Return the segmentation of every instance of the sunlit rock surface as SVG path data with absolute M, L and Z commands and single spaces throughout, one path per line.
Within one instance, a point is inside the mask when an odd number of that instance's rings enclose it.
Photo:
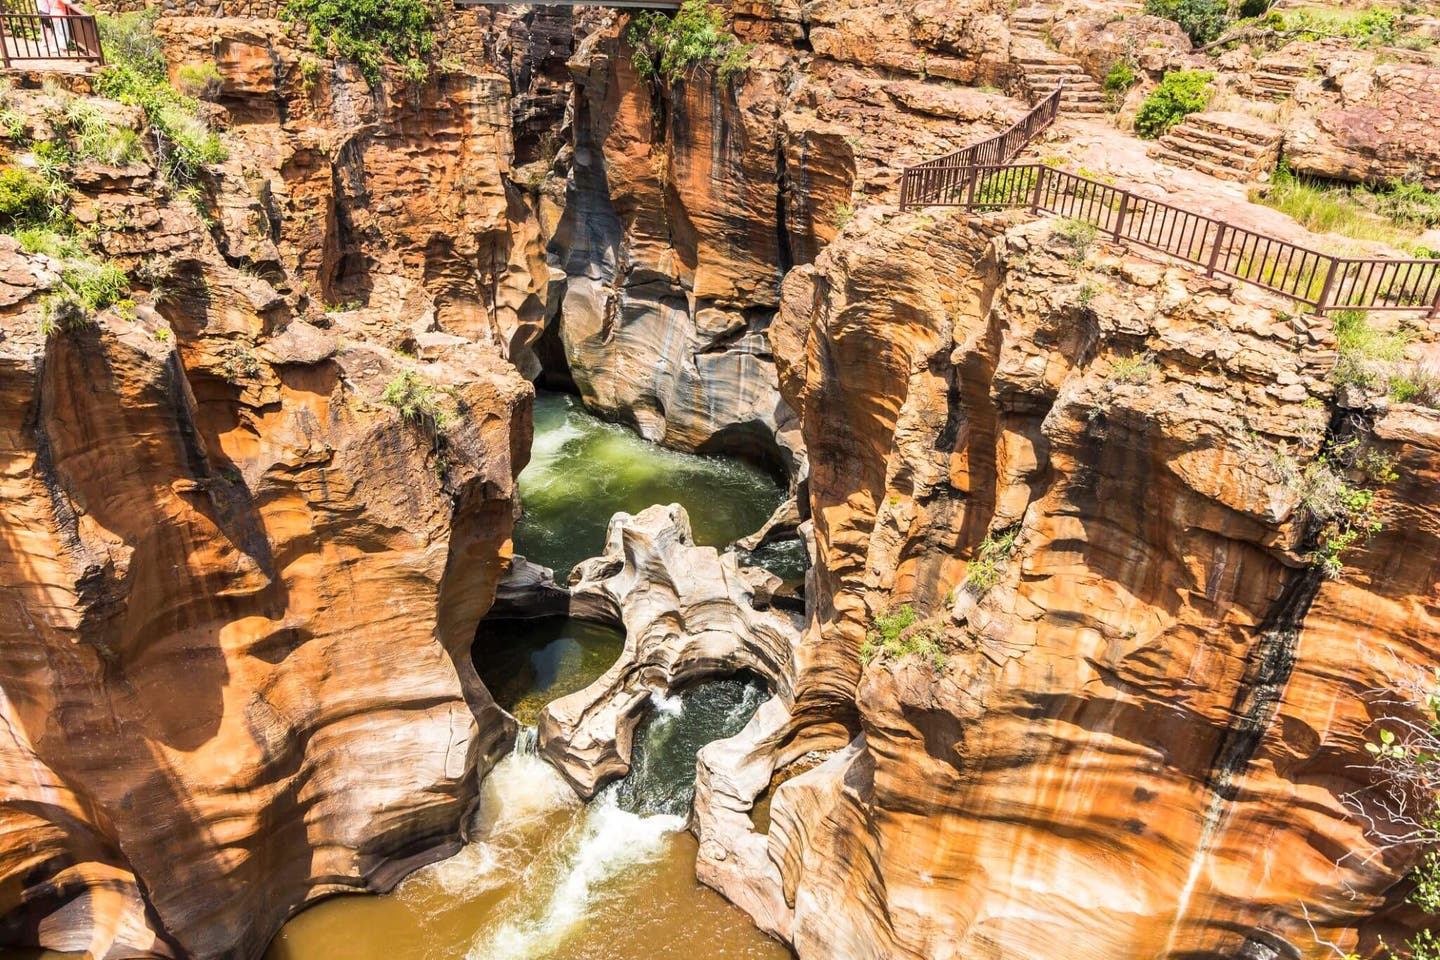
M 570 574 L 571 616 L 623 625 L 627 636 L 624 651 L 615 664 L 589 687 L 546 705 L 539 724 L 540 749 L 583 796 L 591 796 L 602 784 L 628 771 L 633 732 L 653 694 L 664 696 L 702 679 L 745 671 L 763 678 L 781 697 L 790 697 L 793 649 L 798 639 L 798 624 L 786 613 L 756 608 L 756 580 L 774 580 L 762 570 L 739 567 L 733 553 L 719 554 L 714 548 L 694 546 L 685 509 L 674 505 L 650 507 L 634 516 L 622 513 L 611 519 L 605 555 L 583 562 Z
M 1347 555 L 1344 579 L 1324 582 L 1305 561 L 1297 491 L 1282 481 L 1280 463 L 1313 458 L 1331 417 L 1329 323 L 1292 317 L 1267 296 L 1123 254 L 1102 241 L 1079 251 L 1048 224 L 975 226 L 953 213 L 870 218 L 789 279 L 774 342 L 785 396 L 805 422 L 819 597 L 798 658 L 794 735 L 834 754 L 774 790 L 766 851 L 781 885 L 738 899 L 771 929 L 788 930 L 801 957 L 1026 958 L 1320 956 L 1314 935 L 1348 944 L 1394 898 L 1406 863 L 1381 856 L 1339 798 L 1362 785 L 1373 698 L 1405 665 L 1432 666 L 1440 523 L 1432 487 L 1440 464 L 1440 414 L 1400 405 L 1378 419 L 1368 445 L 1394 459 L 1398 479 L 1380 489 L 1385 531 Z M 874 616 L 907 602 L 942 641 L 944 670 L 917 656 L 859 656 Z M 966 583 L 984 538 L 1015 529 L 1016 549 L 986 590 Z
M 392 352 L 387 338 L 308 309 L 287 272 L 236 268 L 189 202 L 168 200 L 148 163 L 77 177 L 76 218 L 117 225 L 99 236 L 105 252 L 132 274 L 146 257 L 163 266 L 166 280 L 76 329 L 42 334 L 43 299 L 57 289 L 61 265 L 0 237 L 0 440 L 6 466 L 0 479 L 0 864 L 0 940 L 104 956 L 258 956 L 284 919 L 311 899 L 336 892 L 386 889 L 414 867 L 457 850 L 484 771 L 509 746 L 512 724 L 480 685 L 469 656 L 476 624 L 491 604 L 513 522 L 514 477 L 528 456 L 531 390 L 494 347 L 460 340 L 423 361 Z M 403 419 L 385 391 L 407 372 L 416 388 L 447 412 L 443 425 Z M 10 94 L 14 109 L 42 112 L 51 92 Z

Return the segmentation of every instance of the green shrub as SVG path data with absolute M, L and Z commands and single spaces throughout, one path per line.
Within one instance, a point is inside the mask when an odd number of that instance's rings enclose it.
M 433 26 L 437 7 L 432 0 L 288 0 L 281 13 L 282 19 L 307 24 L 309 46 L 315 54 L 340 57 L 354 62 L 371 85 L 380 83 L 383 63 L 388 58 L 402 64 L 407 79 L 423 79 L 428 73 L 427 61 L 434 49 Z
M 1217 39 L 1232 21 L 1229 10 L 1228 0 L 1146 0 L 1144 10 L 1146 14 L 1171 20 L 1178 23 L 1195 44 L 1205 44 Z
M 632 61 L 637 74 L 644 80 L 675 84 L 696 70 L 714 67 L 719 81 L 725 83 L 747 68 L 751 46 L 741 43 L 725 29 L 722 11 L 705 0 L 685 0 L 680 10 L 672 14 L 649 10 L 635 16 L 625 32 L 626 41 L 633 47 Z
M 0 110 L 0 136 L 16 144 L 25 144 L 29 138 L 28 124 L 24 115 L 12 109 Z
M 1090 222 L 1074 218 L 1066 218 L 1058 221 L 1055 230 L 1055 235 L 1070 248 L 1070 254 L 1067 258 L 1072 264 L 1081 265 L 1087 260 L 1099 233 L 1098 227 Z
M 1104 80 L 1103 89 L 1114 100 L 1121 99 L 1138 82 L 1139 78 L 1130 63 L 1122 59 L 1113 63 Z
M 1167 73 L 1157 88 L 1146 99 L 1137 114 L 1135 124 L 1137 133 L 1141 138 L 1151 139 L 1159 137 L 1190 114 L 1205 109 L 1213 92 L 1214 73 L 1207 71 L 1188 70 Z
M 197 101 L 174 90 L 163 80 L 155 80 L 137 67 L 123 63 L 106 68 L 96 80 L 96 89 L 100 95 L 142 108 L 159 142 L 158 159 L 162 172 L 173 185 L 186 185 L 197 179 L 202 167 L 225 161 L 227 152 L 221 140 L 199 116 L 199 105 Z
M 44 178 L 16 166 L 7 166 L 0 170 L 0 229 L 8 231 L 41 225 L 50 219 L 50 192 Z
M 113 306 L 123 310 L 128 305 L 133 313 L 134 303 L 128 299 L 130 287 L 124 271 L 114 264 L 82 254 L 66 261 L 59 288 L 48 296 L 42 304 L 41 332 L 45 335 L 76 330 L 92 324 L 96 313 Z
M 112 16 L 102 15 L 97 17 L 97 25 L 104 51 L 111 63 L 124 64 L 153 81 L 162 82 L 166 79 L 166 64 L 161 43 L 153 35 L 154 24 L 161 14 L 160 5 L 156 4 L 136 12 Z
M 406 371 L 386 385 L 382 397 L 383 401 L 396 409 L 404 420 L 418 423 L 437 433 L 445 427 L 448 418 L 438 402 L 435 388 L 413 371 Z
M 1355 441 L 1330 445 L 1313 460 L 1301 466 L 1284 450 L 1277 454 L 1274 463 L 1277 474 L 1296 497 L 1304 519 L 1316 527 L 1315 547 L 1307 559 L 1329 579 L 1338 578 L 1343 571 L 1343 553 L 1383 529 L 1383 521 L 1376 503 L 1376 492 L 1351 482 L 1348 475 L 1351 468 L 1361 464 Z M 1389 465 L 1378 471 L 1372 466 L 1366 478 L 1384 484 L 1395 477 Z
M 976 596 L 983 596 L 999 581 L 999 577 L 1015 548 L 1022 527 L 1017 523 L 1007 528 L 988 534 L 979 546 L 975 559 L 971 562 L 967 571 L 966 586 Z
M 947 663 L 938 630 L 933 626 L 920 623 L 913 606 L 906 604 L 877 616 L 860 650 L 862 662 L 867 664 L 884 655 L 896 660 L 911 656 L 919 656 L 925 659 L 937 670 L 943 670 Z

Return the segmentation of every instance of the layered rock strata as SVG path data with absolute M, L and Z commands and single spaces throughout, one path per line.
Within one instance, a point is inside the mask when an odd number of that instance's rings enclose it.
M 785 397 L 805 425 L 815 546 L 812 617 L 798 656 L 792 723 L 761 717 L 739 739 L 711 750 L 734 837 L 702 854 L 701 872 L 807 957 L 936 958 L 1324 956 L 1318 937 L 1369 950 L 1379 929 L 1370 919 L 1395 900 L 1406 860 L 1380 852 L 1340 798 L 1366 784 L 1364 743 L 1374 736 L 1375 695 L 1412 667 L 1433 667 L 1439 521 L 1432 487 L 1440 462 L 1440 413 L 1404 404 L 1356 416 L 1333 407 L 1330 327 L 1262 294 L 1057 233 L 1052 225 L 929 212 L 898 217 L 869 212 L 813 265 L 792 272 L 772 338 Z M 1346 481 L 1376 489 L 1385 529 L 1346 556 L 1343 578 L 1324 580 L 1309 561 L 1312 501 L 1295 473 L 1327 450 L 1327 436 L 1355 435 L 1365 455 L 1393 464 L 1395 480 L 1376 486 L 1358 469 Z M 737 818 L 768 773 L 810 747 L 826 752 L 771 790 L 767 833 L 748 836 Z M 874 630 L 878 616 L 911 607 L 916 621 L 888 645 Z
M 571 616 L 622 626 L 627 637 L 620 659 L 589 687 L 546 705 L 539 722 L 539 749 L 583 796 L 591 797 L 602 784 L 628 772 L 633 734 L 653 694 L 668 695 L 706 678 L 748 672 L 765 680 L 777 696 L 787 700 L 791 693 L 793 652 L 800 628 L 794 616 L 759 607 L 779 580 L 760 569 L 739 567 L 734 554 L 694 545 L 685 508 L 674 505 L 651 507 L 634 516 L 618 513 L 609 525 L 605 555 L 580 563 L 570 577 Z
M 234 261 L 225 256 L 257 235 L 203 222 L 192 205 L 162 186 L 149 159 L 119 169 L 77 164 L 71 214 L 95 226 L 96 248 L 133 279 L 137 299 L 47 333 L 67 266 L 0 236 L 0 435 L 6 467 L 0 480 L 0 931 L 0 941 L 106 957 L 258 956 L 285 918 L 313 899 L 338 892 L 385 890 L 411 869 L 457 850 L 484 771 L 509 745 L 513 725 L 481 686 L 468 656 L 476 625 L 491 603 L 511 532 L 515 477 L 529 454 L 531 389 L 493 347 L 451 339 L 423 361 L 391 351 L 392 336 L 345 317 L 321 317 L 273 254 Z M 10 93 L 10 108 L 35 118 L 64 113 L 59 91 Z M 247 187 L 227 177 L 212 185 L 218 196 L 239 197 Z

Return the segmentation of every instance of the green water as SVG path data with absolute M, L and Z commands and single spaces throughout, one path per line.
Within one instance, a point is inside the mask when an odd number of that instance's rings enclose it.
M 680 453 L 644 441 L 627 428 L 604 422 L 586 412 L 577 400 L 565 394 L 539 392 L 535 406 L 535 434 L 530 464 L 519 479 L 523 513 L 515 532 L 515 552 L 553 569 L 562 584 L 574 564 L 602 553 L 608 521 L 616 511 L 636 513 L 651 505 L 678 502 L 688 510 L 696 543 L 722 547 L 759 529 L 783 500 L 785 492 L 765 472 L 737 460 Z
M 524 724 L 536 725 L 541 709 L 549 702 L 584 688 L 613 664 L 623 650 L 624 633 L 602 625 L 561 617 L 533 620 L 486 621 L 480 625 L 472 655 L 478 673 L 495 700 Z

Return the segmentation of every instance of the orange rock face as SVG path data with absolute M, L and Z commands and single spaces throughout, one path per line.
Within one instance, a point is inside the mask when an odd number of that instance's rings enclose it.
M 800 661 L 794 722 L 801 744 L 838 751 L 775 790 L 767 845 L 790 915 L 767 923 L 789 929 L 801 957 L 912 958 L 1326 957 L 1317 936 L 1349 945 L 1394 895 L 1406 863 L 1380 856 L 1340 797 L 1366 785 L 1364 742 L 1374 736 L 1375 696 L 1409 666 L 1434 666 L 1440 518 L 1433 485 L 1440 462 L 1440 414 L 1402 405 L 1380 415 L 1334 409 L 1328 379 L 1332 342 L 1322 320 L 1298 324 L 1265 297 L 1135 258 L 1102 243 L 1079 251 L 1045 224 L 975 227 L 958 214 L 863 219 L 812 267 L 792 273 L 773 335 L 785 394 L 802 418 L 809 454 L 819 597 Z M 1326 581 L 1303 558 L 1311 532 L 1286 466 L 1315 457 L 1327 429 L 1358 428 L 1364 447 L 1391 459 L 1399 479 L 1378 489 L 1386 529 L 1347 557 L 1343 579 Z M 860 653 L 875 617 L 905 602 L 942 649 L 944 667 L 898 650 Z M 1013 548 L 987 567 L 981 545 L 1014 535 Z
M 429 363 L 399 356 L 360 323 L 334 319 L 326 330 L 304 320 L 290 275 L 231 267 L 215 241 L 186 203 L 166 203 L 147 165 L 120 171 L 78 170 L 77 218 L 136 225 L 101 234 L 117 262 L 133 269 L 143 255 L 167 263 L 166 291 L 74 331 L 41 335 L 42 300 L 57 284 L 60 265 L 0 237 L 0 447 L 0 806 L 0 941 L 87 952 L 95 957 L 257 955 L 290 912 L 326 893 L 384 889 L 416 866 L 456 849 L 482 773 L 508 745 L 510 722 L 481 686 L 468 654 L 477 622 L 489 606 L 508 545 L 514 507 L 514 477 L 528 456 L 530 388 L 492 346 L 456 341 L 431 346 Z M 384 393 L 404 372 L 447 413 L 443 431 L 405 420 Z

